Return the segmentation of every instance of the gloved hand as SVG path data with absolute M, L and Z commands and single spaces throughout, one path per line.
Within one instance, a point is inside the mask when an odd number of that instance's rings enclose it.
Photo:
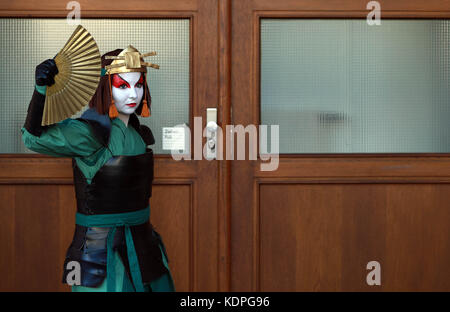
M 47 59 L 36 67 L 35 75 L 35 79 L 36 85 L 41 86 L 50 86 L 54 84 L 55 82 L 54 78 L 57 73 L 58 73 L 58 69 L 54 60 L 55 59 Z
M 54 76 L 58 73 L 58 69 L 54 60 L 55 59 L 48 59 L 36 66 L 35 75 L 35 80 L 36 86 L 31 100 L 28 109 L 28 113 L 25 121 L 24 128 L 30 133 L 34 135 L 39 137 L 42 133 L 45 127 L 41 126 L 42 118 L 44 108 L 46 93 L 45 95 L 45 90 L 47 86 L 51 86 L 55 83 Z

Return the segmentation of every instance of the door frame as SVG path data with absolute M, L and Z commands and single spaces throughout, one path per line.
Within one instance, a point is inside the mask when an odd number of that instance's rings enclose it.
M 108 8 L 102 3 L 85 0 L 78 0 L 81 7 L 81 18 L 187 18 L 190 22 L 190 122 L 192 126 L 194 116 L 202 116 L 202 127 L 206 127 L 206 108 L 213 107 L 218 108 L 218 124 L 228 124 L 230 119 L 230 54 L 226 53 L 230 48 L 230 21 L 231 2 L 215 0 L 150 0 L 108 1 Z M 188 185 L 190 189 L 189 277 L 188 291 L 228 291 L 230 287 L 230 166 L 229 162 L 211 161 L 206 160 L 178 161 L 173 160 L 170 155 L 155 155 L 155 174 L 154 185 Z M 12 154 L 1 154 L 0 159 L 0 184 L 10 185 L 12 189 L 19 186 L 40 184 L 53 185 L 73 184 L 70 159 L 58 159 L 42 155 Z M 36 10 L 35 1 L 29 0 L 0 1 L 0 18 L 65 18 L 69 12 L 66 8 L 67 3 L 56 0 L 43 1 Z M 14 255 L 21 247 L 8 245 L 9 250 L 5 265 L 13 267 Z M 13 275 L 2 288 L 9 289 L 15 284 Z M 14 235 L 14 228 L 8 227 L 7 237 Z M 5 224 L 14 223 L 15 219 L 11 215 L 11 219 L 3 220 Z M 72 220 L 62 222 L 69 227 Z M 191 143 L 195 135 L 191 130 Z M 65 250 L 59 252 L 64 257 Z M 62 285 L 59 290 L 67 290 Z
M 365 154 L 280 154 L 278 171 L 260 171 L 261 160 L 255 161 L 236 161 L 232 163 L 231 196 L 231 235 L 232 239 L 231 252 L 231 291 L 261 291 L 261 234 L 260 187 L 265 185 L 299 183 L 304 184 L 348 183 L 450 183 L 450 153 L 394 154 L 382 154 L 369 153 Z M 233 0 L 232 11 L 232 96 L 232 121 L 234 125 L 260 125 L 260 19 L 265 18 L 365 18 L 369 11 L 365 8 L 369 1 L 363 0 L 329 1 L 299 0 L 282 0 L 278 1 L 266 0 L 245 1 Z M 450 18 L 450 4 L 437 0 L 424 2 L 416 0 L 412 1 L 380 1 L 382 13 L 380 18 Z M 249 155 L 247 145 L 246 160 Z

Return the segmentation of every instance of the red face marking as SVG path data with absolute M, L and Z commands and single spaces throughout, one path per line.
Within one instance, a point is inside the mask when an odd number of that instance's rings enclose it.
M 130 88 L 130 86 L 128 82 L 121 78 L 118 74 L 114 74 L 112 78 L 112 85 L 117 88 L 118 88 L 123 85 L 124 85 L 128 88 Z
M 128 88 L 130 88 L 130 86 L 128 82 L 121 78 L 118 74 L 114 74 L 112 78 L 112 85 L 117 88 L 120 88 L 120 86 L 124 85 Z M 143 84 L 143 76 L 142 73 L 139 80 L 136 84 Z M 122 88 L 124 88 L 123 86 Z

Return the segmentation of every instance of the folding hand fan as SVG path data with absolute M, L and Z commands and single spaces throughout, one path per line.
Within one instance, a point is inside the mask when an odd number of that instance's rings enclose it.
M 61 51 L 56 55 L 54 59 L 58 69 L 58 73 L 55 77 L 55 84 L 47 87 L 45 103 L 42 122 L 42 126 L 53 124 L 70 117 L 81 110 L 84 106 L 88 104 L 95 92 L 99 82 L 101 74 L 101 56 L 97 45 L 91 34 L 83 27 L 80 24 L 75 30 Z

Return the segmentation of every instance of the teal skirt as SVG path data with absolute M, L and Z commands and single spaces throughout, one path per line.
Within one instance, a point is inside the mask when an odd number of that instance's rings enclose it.
M 168 270 L 168 273 L 153 281 L 148 285 L 145 286 L 145 290 L 148 292 L 152 291 L 155 292 L 171 292 L 175 291 L 174 283 L 171 275 L 167 260 L 164 254 L 161 249 L 161 251 L 164 264 Z M 136 292 L 131 282 L 126 273 L 125 268 L 119 254 L 115 251 L 115 260 L 116 288 L 115 288 L 117 292 Z M 107 292 L 107 279 L 105 278 L 103 282 L 99 287 L 72 286 L 72 292 Z

